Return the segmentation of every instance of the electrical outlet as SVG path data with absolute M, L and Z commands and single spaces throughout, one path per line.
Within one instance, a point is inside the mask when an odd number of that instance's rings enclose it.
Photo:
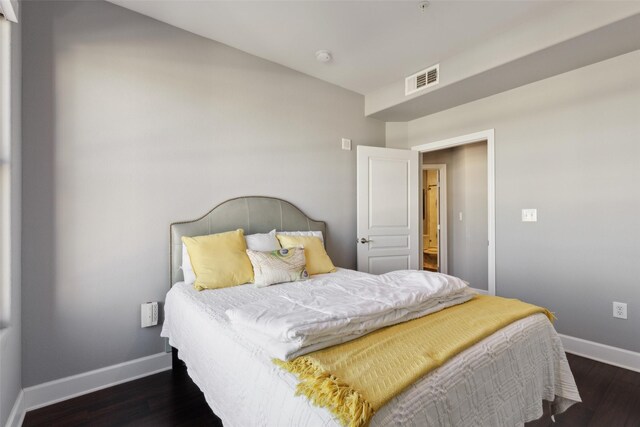
M 537 222 L 537 209 L 522 209 L 522 222 Z
M 342 138 L 341 145 L 342 150 L 346 150 L 348 151 L 352 149 L 352 143 L 351 139 L 346 138 Z
M 158 325 L 158 302 L 148 302 L 141 305 L 141 327 L 143 328 Z
M 627 319 L 627 304 L 625 303 L 617 302 L 613 302 L 613 316 L 614 318 Z

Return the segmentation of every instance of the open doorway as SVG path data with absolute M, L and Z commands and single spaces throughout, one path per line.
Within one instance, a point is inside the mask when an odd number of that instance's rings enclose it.
M 425 270 L 447 273 L 461 278 L 477 289 L 488 290 L 487 207 L 487 141 L 480 141 L 474 143 L 430 152 L 422 154 L 423 180 L 423 204 L 425 221 L 423 225 L 423 254 Z M 438 178 L 440 165 L 445 165 L 447 172 L 447 188 L 442 192 Z M 449 265 L 446 270 L 442 268 L 438 258 L 445 258 L 445 251 L 438 248 L 444 245 L 447 249 L 446 256 Z M 446 219 L 446 233 L 439 233 L 438 224 L 444 232 L 444 227 L 438 219 L 439 215 Z M 438 207 L 446 203 L 448 210 L 440 213 Z
M 422 268 L 432 271 L 437 271 L 458 276 L 469 282 L 471 287 L 490 294 L 495 294 L 495 252 L 494 163 L 493 130 L 491 130 L 413 147 L 413 150 L 421 152 L 422 207 L 424 212 L 421 223 L 422 237 L 420 252 L 423 260 Z M 438 169 L 439 182 L 438 192 L 429 193 L 429 188 L 434 189 L 434 176 L 424 172 L 430 169 Z M 433 238 L 434 222 L 440 225 L 437 235 L 437 240 Z M 440 170 L 444 165 L 447 180 L 443 180 Z M 438 212 L 438 222 L 433 221 L 435 215 L 429 212 Z M 436 211 L 431 205 L 436 204 L 440 208 Z
M 430 271 L 447 273 L 447 220 L 446 197 L 446 164 L 423 164 L 422 170 L 422 269 Z

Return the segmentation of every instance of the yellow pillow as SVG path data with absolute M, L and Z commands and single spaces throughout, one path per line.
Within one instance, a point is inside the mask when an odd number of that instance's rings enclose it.
M 196 279 L 194 285 L 197 290 L 221 288 L 244 284 L 253 281 L 253 271 L 251 262 L 246 253 L 246 245 L 242 228 L 234 231 L 195 237 L 182 237 L 182 241 L 186 246 Z
M 277 237 L 280 243 L 283 248 L 290 248 L 303 246 L 306 259 L 306 264 L 307 272 L 311 275 L 333 272 L 336 270 L 331 260 L 326 252 L 322 242 L 319 237 L 309 236 L 303 236 L 283 235 L 279 234 Z

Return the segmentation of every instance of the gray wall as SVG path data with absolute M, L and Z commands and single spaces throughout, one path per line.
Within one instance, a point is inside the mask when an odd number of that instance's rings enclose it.
M 355 153 L 340 150 L 340 137 L 352 138 L 355 144 L 384 145 L 384 123 L 364 118 L 362 96 L 104 2 L 45 2 L 24 2 L 24 130 L 24 249 L 24 337 L 23 385 L 28 386 L 164 351 L 159 328 L 139 328 L 139 303 L 151 300 L 163 300 L 169 286 L 168 223 L 198 217 L 220 202 L 240 195 L 269 195 L 289 200 L 314 218 L 328 221 L 328 251 L 338 266 L 355 267 Z
M 10 250 L 11 262 L 11 306 L 9 324 L 8 328 L 0 332 L 0 426 L 4 426 L 22 387 L 21 376 L 22 363 L 21 354 L 21 212 L 21 127 L 20 123 L 21 77 L 21 57 L 20 26 L 16 24 L 11 24 L 11 32 L 11 142 L 12 166 L 11 173 L 11 246 Z
M 556 325 L 560 333 L 640 352 L 640 229 L 638 222 L 640 197 L 640 50 L 561 75 L 410 122 L 408 127 L 409 147 L 495 127 L 497 292 L 501 295 L 520 298 L 547 307 L 556 313 L 558 320 Z M 628 302 L 629 320 L 612 319 L 612 301 Z M 538 208 L 538 223 L 521 223 L 521 208 Z
M 469 282 L 473 288 L 488 290 L 488 246 L 487 163 L 487 149 L 486 142 L 481 142 L 423 154 L 423 164 L 447 164 L 447 234 L 448 273 Z M 461 211 L 463 215 L 462 221 L 458 218 Z
M 391 148 L 402 148 L 406 147 L 408 140 L 408 122 L 385 122 L 385 138 L 386 142 L 385 146 Z

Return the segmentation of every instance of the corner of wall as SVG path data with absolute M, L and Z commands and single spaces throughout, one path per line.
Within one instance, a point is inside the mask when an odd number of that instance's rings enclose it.
M 408 122 L 385 122 L 385 146 L 388 148 L 408 148 Z

